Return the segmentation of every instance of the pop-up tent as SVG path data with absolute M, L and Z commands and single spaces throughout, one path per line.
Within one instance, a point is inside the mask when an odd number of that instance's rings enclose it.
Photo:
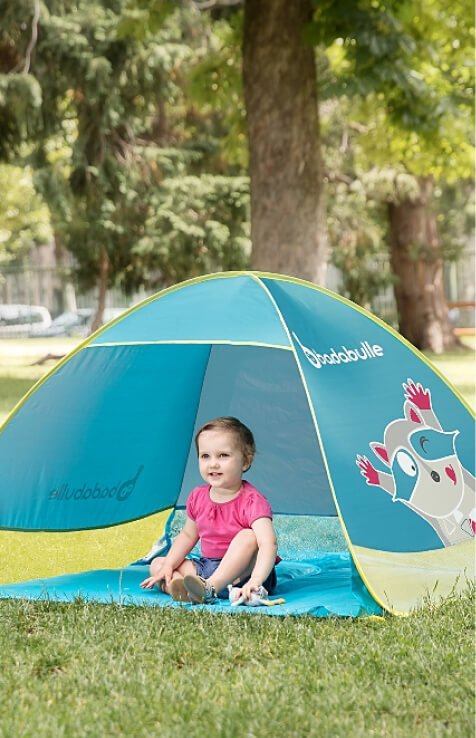
M 133 521 L 147 520 L 158 513 L 183 508 L 189 490 L 199 482 L 193 440 L 196 429 L 205 421 L 220 415 L 236 415 L 253 430 L 259 452 L 247 477 L 269 498 L 277 520 L 286 515 L 296 530 L 292 560 L 278 564 L 278 591 L 288 602 L 268 610 L 274 614 L 302 612 L 353 615 L 385 610 L 403 614 L 420 605 L 426 595 L 441 596 L 464 587 L 472 575 L 475 514 L 473 416 L 463 401 L 422 355 L 380 320 L 339 296 L 299 280 L 272 274 L 243 272 L 212 275 L 185 282 L 144 301 L 86 341 L 33 388 L 7 420 L 0 437 L 0 527 L 7 532 L 9 551 L 26 531 L 65 535 L 87 530 L 92 537 L 113 526 L 123 550 L 123 567 L 111 571 L 92 545 L 88 575 L 64 570 L 62 576 L 0 586 L 0 596 L 64 598 L 80 594 L 97 599 L 163 604 L 171 599 L 154 592 L 142 592 L 138 585 L 146 570 L 144 566 L 126 566 L 132 551 L 126 534 Z M 320 529 L 312 521 L 335 517 L 344 532 L 338 551 L 322 553 Z M 28 580 L 28 560 L 23 561 L 23 578 Z M 169 540 L 170 520 L 163 541 Z

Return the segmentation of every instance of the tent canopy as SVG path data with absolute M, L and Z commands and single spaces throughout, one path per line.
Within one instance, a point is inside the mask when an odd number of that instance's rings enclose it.
M 244 272 L 212 275 L 175 286 L 141 303 L 91 337 L 37 384 L 9 417 L 0 436 L 0 527 L 8 531 L 77 531 L 123 525 L 170 508 L 183 507 L 189 490 L 199 482 L 193 439 L 198 426 L 219 415 L 236 415 L 253 430 L 259 451 L 247 478 L 267 495 L 275 513 L 290 515 L 338 516 L 359 575 L 377 603 L 393 612 L 407 612 L 436 586 L 440 595 L 451 591 L 462 572 L 469 571 L 475 523 L 474 476 L 474 425 L 471 413 L 447 382 L 415 349 L 381 321 L 341 297 L 305 282 L 278 275 Z

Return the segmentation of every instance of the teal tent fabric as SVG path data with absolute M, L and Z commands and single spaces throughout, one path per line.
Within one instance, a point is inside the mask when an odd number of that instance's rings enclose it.
M 193 438 L 203 421 L 221 415 L 235 415 L 253 430 L 259 450 L 247 478 L 266 494 L 276 514 L 299 516 L 336 516 L 355 566 L 354 575 L 379 606 L 394 612 L 407 612 L 438 584 L 447 594 L 471 567 L 470 546 L 476 530 L 474 416 L 456 392 L 420 353 L 374 316 L 333 293 L 297 279 L 252 271 L 203 276 L 166 290 L 140 304 L 96 333 L 39 382 L 9 417 L 0 432 L 0 529 L 11 531 L 82 531 L 122 525 L 170 508 L 183 508 L 190 489 L 198 482 Z M 321 552 L 317 538 L 311 560 Z

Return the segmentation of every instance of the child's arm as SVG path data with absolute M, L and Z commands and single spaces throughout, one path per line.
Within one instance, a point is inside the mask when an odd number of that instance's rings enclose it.
M 277 545 L 276 536 L 272 522 L 270 518 L 259 518 L 252 523 L 252 529 L 255 533 L 258 545 L 258 551 L 255 564 L 249 580 L 242 588 L 242 595 L 247 599 L 249 599 L 253 591 L 257 591 L 269 575 L 276 561 Z
M 170 549 L 158 573 L 145 579 L 140 586 L 146 589 L 151 589 L 159 582 L 165 580 L 165 585 L 168 586 L 172 579 L 174 571 L 182 564 L 186 556 L 194 547 L 199 539 L 196 523 L 187 516 L 184 527 L 174 540 Z

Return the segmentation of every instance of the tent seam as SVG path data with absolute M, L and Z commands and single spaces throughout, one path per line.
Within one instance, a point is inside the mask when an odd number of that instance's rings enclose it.
M 130 346 L 159 345 L 211 345 L 251 346 L 255 347 L 278 349 L 288 351 L 292 351 L 292 347 L 275 344 L 270 344 L 262 342 L 225 340 L 219 339 L 206 339 L 192 340 L 184 339 L 182 340 L 139 341 L 106 342 L 88 345 L 84 349 L 89 349 L 109 347 Z
M 89 348 L 93 340 L 107 329 L 119 323 L 131 314 L 146 305 L 160 299 L 166 295 L 179 290 L 187 286 L 219 278 L 228 278 L 249 276 L 257 281 L 264 288 L 262 281 L 264 277 L 293 284 L 302 285 L 333 298 L 351 307 L 380 326 L 398 340 L 427 365 L 451 390 L 474 418 L 476 413 L 459 391 L 430 360 L 393 328 L 384 321 L 350 300 L 330 290 L 316 285 L 310 281 L 275 273 L 245 270 L 213 273 L 193 278 L 172 286 L 144 299 L 101 328 L 81 343 L 39 379 L 12 409 L 0 426 L 0 434 L 9 422 L 34 392 L 68 361 L 84 348 Z

